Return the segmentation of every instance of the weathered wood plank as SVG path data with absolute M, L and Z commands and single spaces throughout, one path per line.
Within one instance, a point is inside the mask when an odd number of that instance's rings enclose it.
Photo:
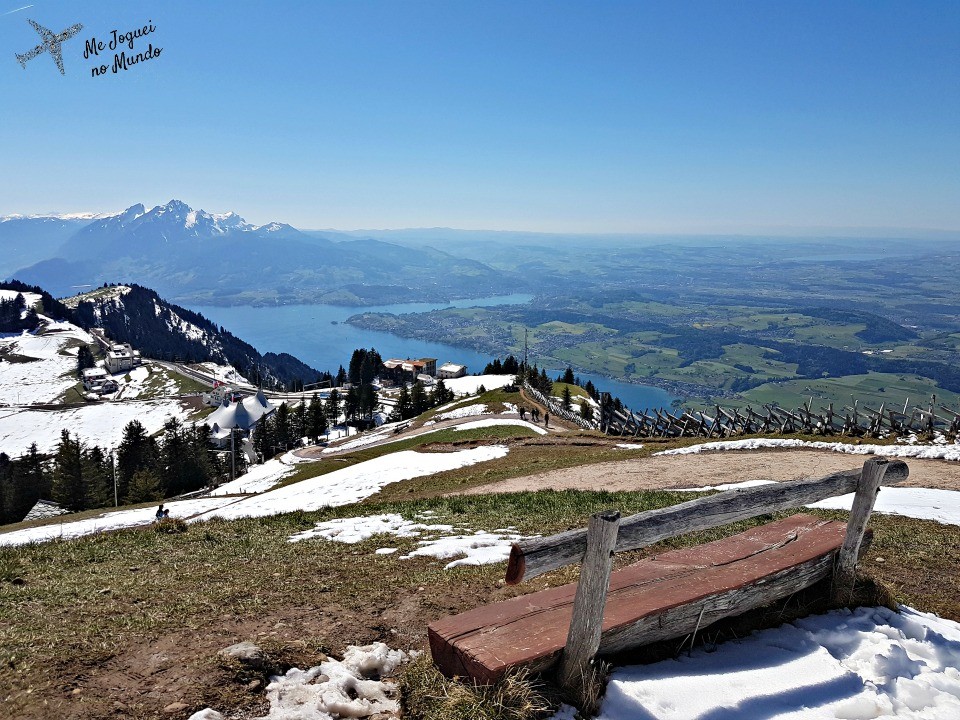
M 764 514 L 810 504 L 830 497 L 847 494 L 856 490 L 861 473 L 860 469 L 837 473 L 815 480 L 802 480 L 731 490 L 666 508 L 639 513 L 622 519 L 615 553 L 641 548 L 663 539 L 689 532 L 703 530 Z M 513 584 L 582 560 L 586 547 L 586 529 L 576 529 L 545 538 L 527 540 L 513 545 L 506 574 L 506 583 Z M 884 476 L 885 484 L 894 484 L 908 477 L 908 467 L 901 461 L 890 461 Z
M 859 557 L 860 545 L 868 523 L 882 481 L 891 464 L 889 460 L 881 458 L 871 458 L 865 462 L 861 474 L 860 480 L 852 506 L 844 542 L 838 556 L 833 585 L 834 598 L 840 602 L 848 602 L 853 593 L 857 561 Z
M 621 512 L 613 510 L 592 515 L 587 530 L 587 548 L 582 565 L 572 610 L 572 617 L 564 650 L 562 656 L 558 676 L 560 686 L 582 702 L 590 665 L 600 645 L 602 624 L 613 562 L 613 549 L 616 543 Z
M 822 520 L 808 515 L 797 515 L 726 538 L 691 548 L 666 552 L 613 572 L 603 619 L 599 655 L 608 654 L 644 643 L 686 635 L 693 631 L 699 617 L 701 627 L 718 619 L 766 605 L 830 575 L 836 552 L 842 544 L 846 524 Z M 567 636 L 576 586 L 572 584 L 517 597 L 436 621 L 429 626 L 430 647 L 438 667 L 447 675 L 469 676 L 481 682 L 493 682 L 510 669 L 521 665 L 535 672 L 546 670 L 558 661 Z

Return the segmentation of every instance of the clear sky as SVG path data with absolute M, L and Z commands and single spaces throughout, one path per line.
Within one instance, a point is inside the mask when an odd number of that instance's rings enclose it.
M 236 211 L 252 222 L 285 221 L 302 228 L 448 227 L 583 232 L 733 232 L 772 227 L 896 227 L 960 229 L 960 1 L 862 2 L 625 2 L 552 0 L 236 2 L 0 0 L 0 214 L 120 209 L 140 201 L 149 206 L 175 198 L 213 212 Z M 157 30 L 134 42 L 134 55 L 152 43 L 162 54 L 127 69 L 92 78 L 96 58 L 84 59 L 85 41 L 141 27 L 151 21 Z M 64 77 L 46 53 L 21 66 L 14 57 L 40 42 L 28 17 L 58 33 L 79 21 L 84 30 L 63 43 Z M 114 53 L 107 49 L 97 61 L 112 67 Z

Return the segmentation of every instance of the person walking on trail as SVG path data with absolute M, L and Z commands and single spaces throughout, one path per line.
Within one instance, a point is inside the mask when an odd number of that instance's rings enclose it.
M 549 412 L 545 412 L 544 421 L 544 423 L 545 427 L 549 427 L 549 421 L 550 417 Z

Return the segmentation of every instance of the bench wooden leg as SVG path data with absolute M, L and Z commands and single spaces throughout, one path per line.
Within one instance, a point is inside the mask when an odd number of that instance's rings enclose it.
M 620 511 L 611 510 L 595 514 L 590 519 L 587 532 L 587 548 L 582 562 L 580 576 L 573 605 L 571 622 L 566 643 L 559 666 L 558 681 L 576 703 L 582 707 L 589 694 L 587 688 L 591 674 L 591 665 L 600 643 L 604 611 L 612 567 L 620 520 Z
M 864 464 L 852 507 L 843 544 L 839 552 L 833 580 L 833 598 L 835 602 L 846 604 L 852 599 L 857 564 L 862 540 L 883 478 L 890 463 L 886 458 L 872 458 Z

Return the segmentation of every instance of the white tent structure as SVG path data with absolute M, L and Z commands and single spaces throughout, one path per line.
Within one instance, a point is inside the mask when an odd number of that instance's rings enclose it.
M 206 423 L 211 426 L 211 439 L 219 445 L 224 446 L 229 440 L 231 431 L 236 428 L 246 432 L 251 431 L 260 420 L 274 412 L 276 408 L 265 396 L 260 389 L 255 396 L 250 396 L 234 403 L 225 398 L 218 408 L 206 419 Z

